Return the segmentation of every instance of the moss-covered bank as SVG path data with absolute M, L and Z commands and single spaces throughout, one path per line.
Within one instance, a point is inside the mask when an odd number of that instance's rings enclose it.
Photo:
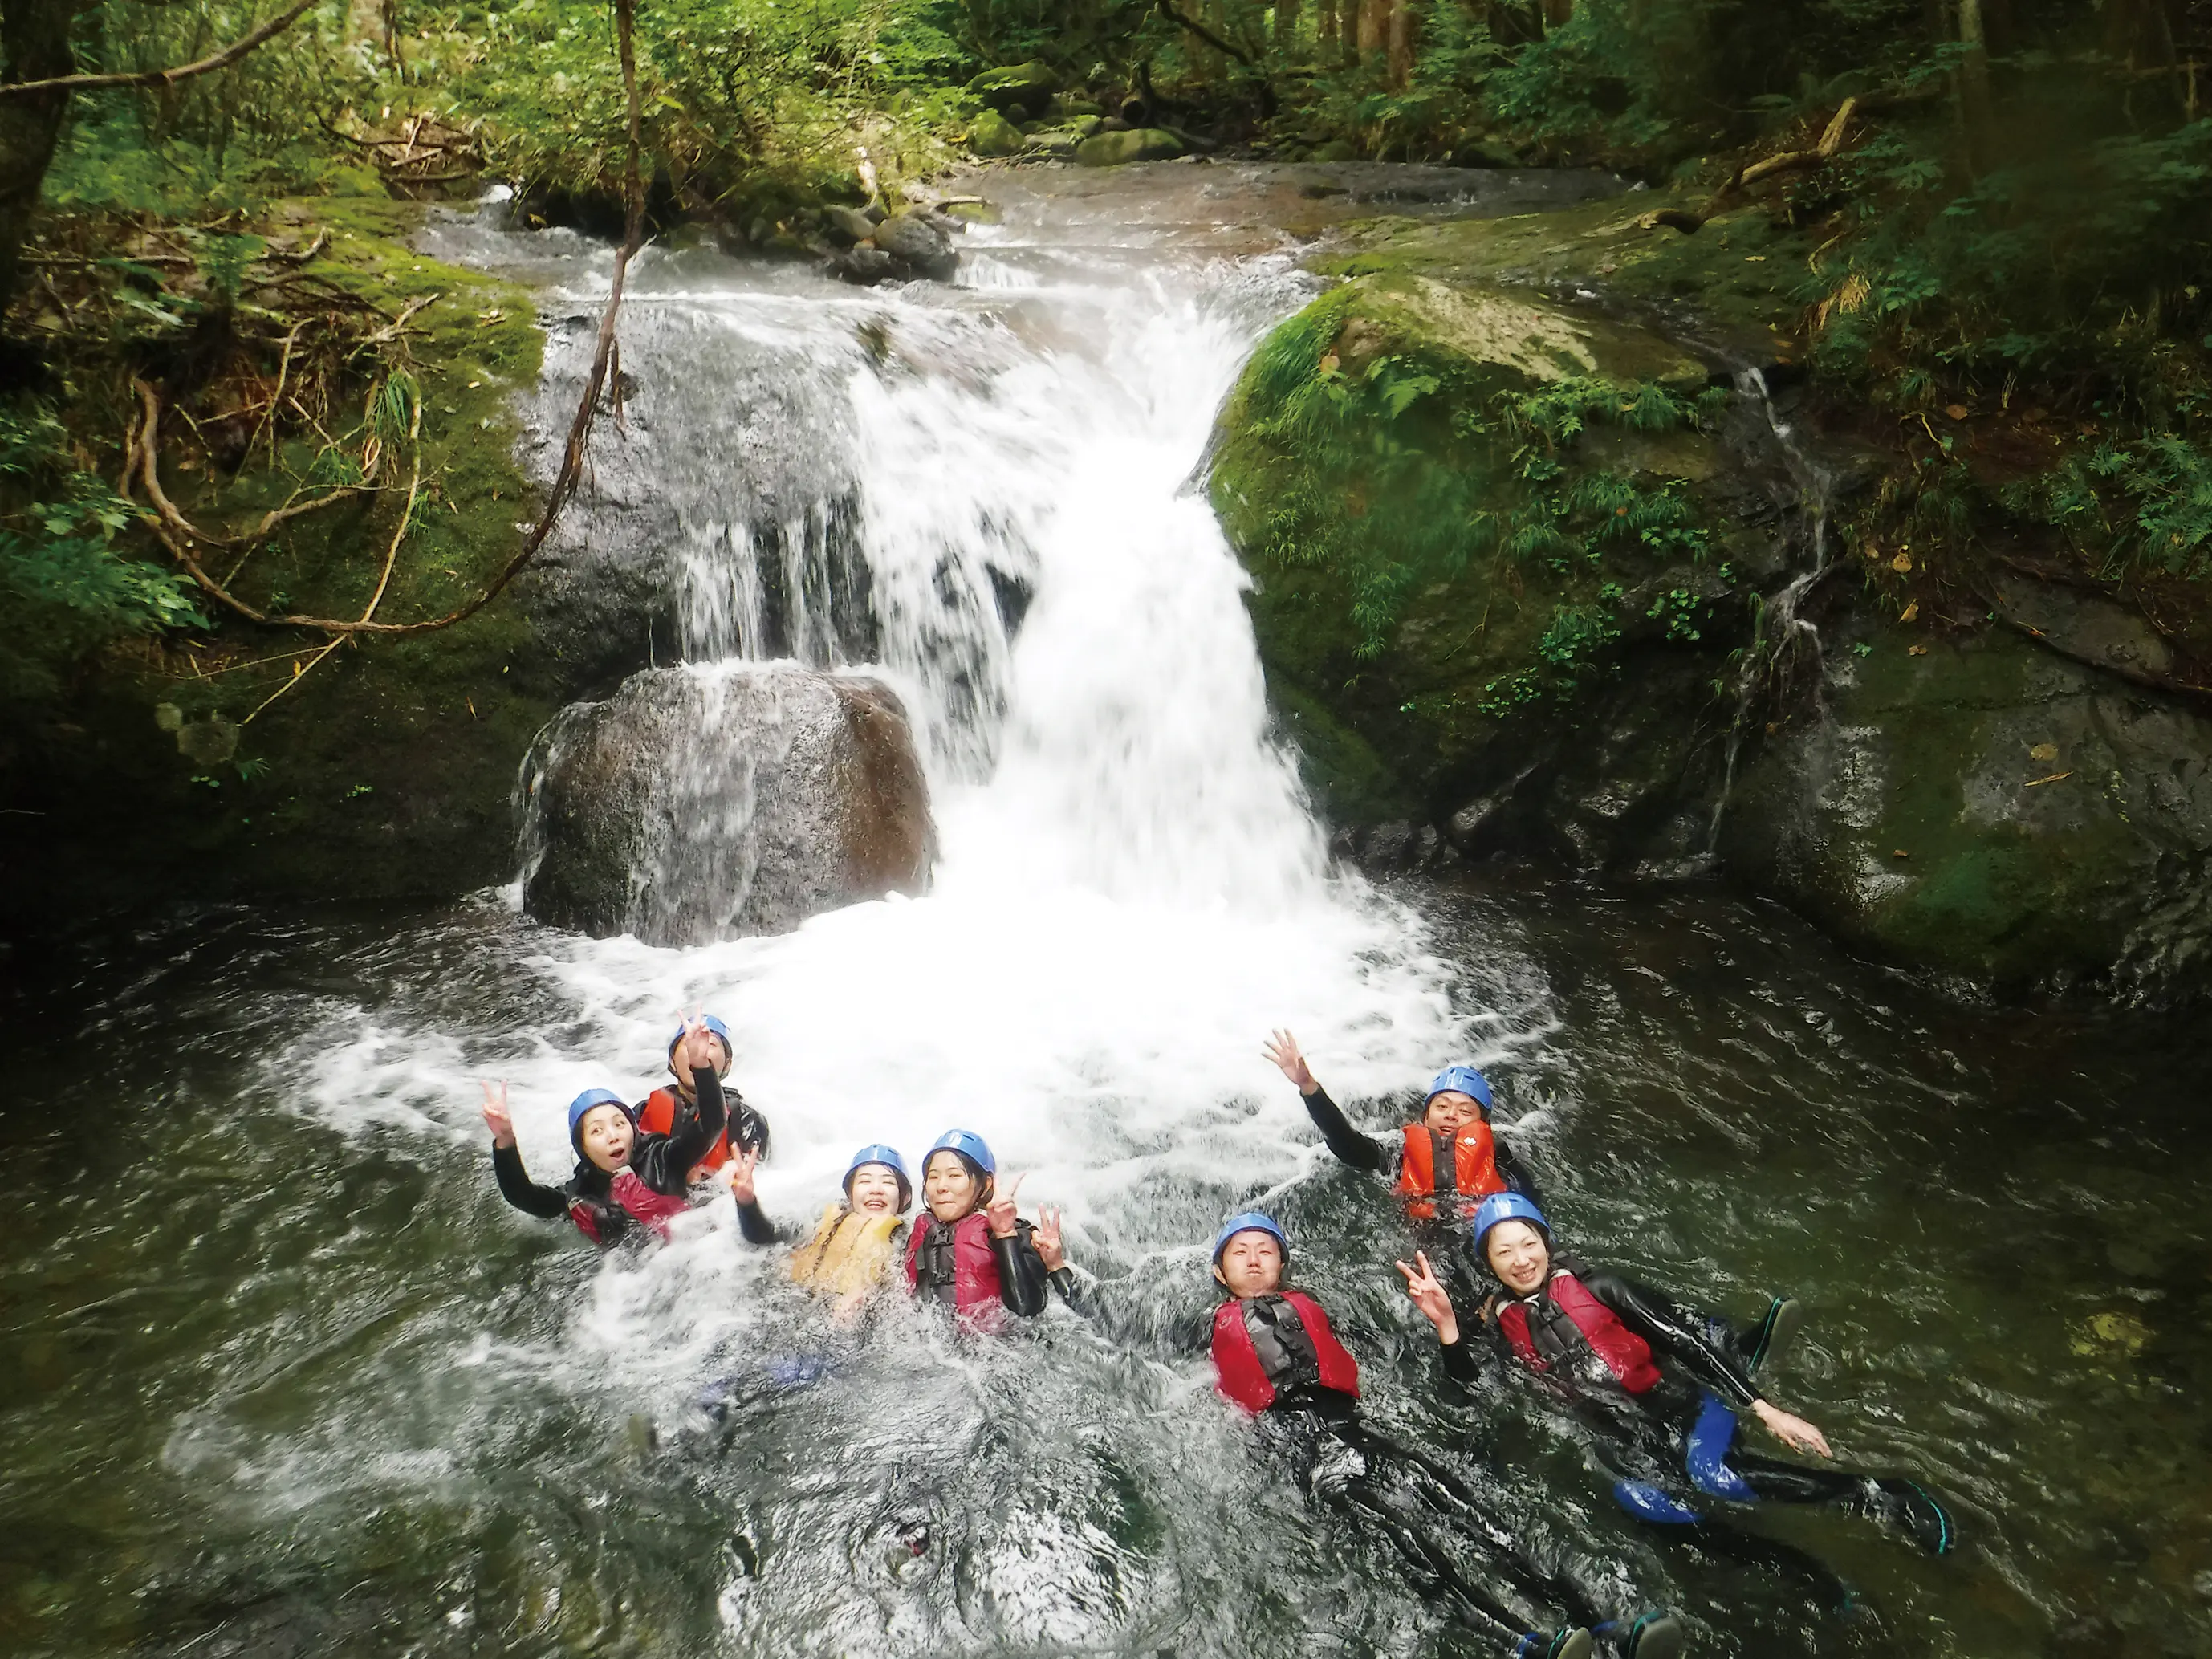
M 8 866 L 6 920 L 20 927 L 179 897 L 446 896 L 507 876 L 514 856 L 508 799 L 520 757 L 568 691 L 511 594 L 451 629 L 337 646 L 307 630 L 258 626 L 208 605 L 214 628 L 185 645 L 126 641 L 86 665 L 65 693 L 9 735 L 0 851 Z M 404 335 L 421 403 L 421 493 L 377 616 L 393 622 L 441 614 L 475 592 L 513 554 L 537 501 L 516 461 L 517 399 L 536 383 L 541 343 L 526 293 L 420 255 L 407 242 L 422 210 L 377 197 L 317 198 L 279 204 L 264 228 L 303 246 L 329 233 L 312 273 L 395 316 L 414 306 Z M 292 522 L 229 573 L 234 589 L 257 604 L 353 617 L 366 605 L 402 512 L 404 474 L 393 471 L 389 487 Z M 163 479 L 180 508 L 198 524 L 238 523 L 282 503 L 319 465 L 318 440 L 289 437 L 229 472 L 213 441 L 189 429 L 163 447 Z
M 1997 557 L 1965 536 L 1911 541 L 1875 483 L 1905 458 L 1869 443 L 1869 422 L 1794 380 L 1805 238 L 1757 213 L 1721 216 L 1693 237 L 1650 228 L 1648 194 L 1510 219 L 1357 225 L 1316 261 L 1347 280 L 1273 331 L 1225 407 L 1212 471 L 1214 504 L 1255 578 L 1251 604 L 1279 717 L 1327 811 L 1390 857 L 1535 854 L 1613 875 L 1671 877 L 1721 867 L 1878 955 L 2007 990 L 2089 984 L 2154 997 L 2197 994 L 2212 983 L 2212 702 L 2187 690 L 2186 628 L 2087 590 L 2038 579 L 2032 546 Z M 1778 395 L 1730 388 L 1746 368 L 1762 368 Z

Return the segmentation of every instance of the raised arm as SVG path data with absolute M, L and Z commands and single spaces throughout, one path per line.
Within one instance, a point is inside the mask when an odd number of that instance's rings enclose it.
M 1390 1174 L 1392 1153 L 1389 1146 L 1354 1129 L 1315 1077 L 1291 1032 L 1279 1030 L 1263 1047 L 1263 1054 L 1300 1090 L 1306 1109 L 1333 1155 L 1348 1165 L 1381 1174 Z
M 1029 1318 L 1042 1313 L 1048 1303 L 1048 1270 L 1032 1239 L 1034 1230 L 1030 1224 L 1018 1218 L 1014 1203 L 1022 1178 L 1017 1175 L 1004 1194 L 995 1194 L 985 1209 L 992 1249 L 999 1271 L 1001 1301 L 1009 1311 Z
M 768 1217 L 757 1200 L 755 1177 L 760 1154 L 749 1148 L 734 1149 L 727 1168 L 730 1191 L 735 1203 L 742 1237 L 751 1245 L 767 1245 L 782 1242 L 788 1235 Z
M 529 1179 L 517 1146 L 507 1101 L 507 1085 L 502 1081 L 495 1086 L 489 1081 L 483 1083 L 483 1116 L 492 1133 L 495 1173 L 502 1198 L 513 1207 L 539 1218 L 556 1219 L 566 1216 L 570 1204 L 565 1193 L 537 1185 Z
M 1417 1252 L 1413 1265 L 1401 1261 L 1395 1264 L 1406 1280 L 1409 1298 L 1437 1331 L 1446 1373 L 1456 1382 L 1470 1385 L 1481 1380 L 1485 1371 L 1484 1345 L 1470 1340 L 1464 1333 L 1445 1285 L 1434 1270 L 1425 1252 Z

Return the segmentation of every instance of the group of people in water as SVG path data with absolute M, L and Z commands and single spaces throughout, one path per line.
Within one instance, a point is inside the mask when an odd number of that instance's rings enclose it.
M 1841 1607 L 1850 1593 L 1811 1556 L 1730 1523 L 1713 1502 L 1822 1504 L 1887 1524 L 1938 1555 L 1955 1547 L 1954 1524 L 1943 1503 L 1917 1481 L 1838 1468 L 1817 1427 L 1772 1403 L 1762 1382 L 1802 1319 L 1796 1300 L 1776 1297 L 1759 1321 L 1742 1325 L 1686 1307 L 1665 1293 L 1561 1249 L 1529 1170 L 1492 1124 L 1492 1093 L 1479 1070 L 1455 1064 L 1432 1079 L 1416 1117 L 1382 1139 L 1358 1131 L 1321 1086 L 1290 1033 L 1276 1032 L 1262 1050 L 1295 1086 L 1332 1154 L 1389 1181 L 1413 1230 L 1412 1260 L 1396 1263 L 1413 1304 L 1437 1331 L 1445 1377 L 1465 1389 L 1498 1367 L 1526 1373 L 1583 1425 L 1595 1462 L 1623 1510 L 1663 1536 L 1692 1540 L 1707 1553 L 1802 1571 Z M 667 1235 L 672 1218 L 726 1188 L 749 1244 L 791 1244 L 790 1275 L 847 1315 L 898 1282 L 970 1333 L 994 1334 L 1043 1312 L 1054 1294 L 1085 1319 L 1115 1321 L 1111 1287 L 1068 1263 L 1058 1212 L 1023 1219 L 982 1137 L 962 1128 L 941 1135 L 921 1160 L 919 1216 L 912 1174 L 896 1147 L 861 1146 L 810 1236 L 791 1238 L 760 1207 L 753 1178 L 770 1140 L 766 1120 L 724 1085 L 733 1056 L 727 1027 L 704 1015 L 684 1021 L 667 1045 L 672 1082 L 635 1107 L 607 1089 L 586 1090 L 567 1109 L 575 1170 L 558 1189 L 535 1184 L 521 1164 L 503 1085 L 484 1086 L 497 1182 L 508 1204 L 536 1217 L 568 1219 L 599 1245 Z M 1441 1459 L 1382 1436 L 1361 1420 L 1359 1366 L 1319 1302 L 1291 1279 L 1292 1242 L 1279 1221 L 1255 1210 L 1230 1217 L 1212 1243 L 1212 1275 L 1222 1293 L 1206 1340 L 1218 1394 L 1257 1424 L 1310 1493 L 1394 1552 L 1416 1588 L 1520 1659 L 1589 1659 L 1597 1641 L 1626 1659 L 1669 1659 L 1683 1648 L 1682 1626 L 1663 1609 L 1613 1607 L 1610 1580 L 1571 1551 L 1543 1549 Z M 1821 1462 L 1764 1457 L 1737 1444 L 1743 1413 L 1784 1444 Z M 1532 1630 L 1529 1607 L 1553 1608 L 1556 1626 Z

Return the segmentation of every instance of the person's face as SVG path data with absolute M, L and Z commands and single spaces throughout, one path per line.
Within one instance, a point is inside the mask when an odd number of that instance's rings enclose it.
M 1549 1271 L 1549 1250 L 1542 1234 L 1525 1222 L 1508 1219 L 1492 1229 L 1484 1242 L 1485 1255 L 1492 1271 L 1507 1287 L 1519 1295 L 1531 1294 L 1542 1285 Z
M 688 1097 L 692 1091 L 692 1078 L 683 1053 L 683 1045 L 680 1039 L 670 1049 L 669 1067 L 676 1080 L 680 1091 Z M 715 1058 L 715 1071 L 718 1078 L 726 1078 L 732 1063 L 732 1050 L 719 1036 L 709 1033 L 709 1038 Z
M 591 1109 L 581 1120 L 579 1137 L 586 1158 L 602 1170 L 611 1174 L 627 1166 L 636 1139 L 635 1127 L 626 1112 L 613 1104 L 602 1104 Z
M 1233 1236 L 1224 1249 L 1215 1269 L 1216 1278 L 1233 1296 L 1241 1299 L 1273 1293 L 1279 1287 L 1283 1275 L 1284 1260 L 1281 1247 L 1271 1233 L 1249 1228 Z
M 1455 1134 L 1481 1116 L 1480 1103 L 1471 1096 L 1460 1091 L 1449 1090 L 1439 1092 L 1428 1101 L 1424 1115 L 1424 1123 L 1426 1127 L 1449 1134 Z
M 963 1159 L 947 1149 L 932 1155 L 924 1170 L 924 1200 L 932 1215 L 941 1223 L 954 1224 L 972 1212 L 983 1201 L 987 1184 L 977 1179 Z
M 899 1182 L 895 1173 L 887 1166 L 880 1164 L 866 1164 L 853 1172 L 848 1187 L 848 1199 L 852 1210 L 871 1215 L 895 1214 L 899 1208 Z

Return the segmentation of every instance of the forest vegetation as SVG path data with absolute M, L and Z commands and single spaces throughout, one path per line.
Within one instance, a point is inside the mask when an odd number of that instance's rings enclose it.
M 1810 377 L 1883 459 L 1875 513 L 1928 573 L 2019 546 L 2189 634 L 2212 562 L 2212 4 L 2181 0 L 638 0 L 635 40 L 647 228 L 805 258 L 830 204 L 886 200 L 1006 131 L 1163 127 L 1200 152 L 1283 159 L 1609 167 L 1650 188 L 1652 236 L 1694 240 L 1711 216 L 1755 207 L 1788 241 L 1757 273 L 1798 319 L 1777 364 Z M 482 599 L 514 559 L 524 478 L 483 440 L 512 432 L 511 389 L 537 366 L 527 298 L 409 250 L 410 204 L 509 183 L 531 221 L 621 231 L 628 108 L 612 8 L 600 0 L 321 0 L 289 9 L 220 0 L 0 0 L 0 777 L 60 765 L 104 688 L 151 685 L 196 783 L 233 787 L 313 739 L 296 720 L 258 749 L 240 730 L 337 648 L 360 658 L 398 649 L 373 630 L 430 623 Z M 451 693 L 512 665 L 497 606 L 452 664 Z

